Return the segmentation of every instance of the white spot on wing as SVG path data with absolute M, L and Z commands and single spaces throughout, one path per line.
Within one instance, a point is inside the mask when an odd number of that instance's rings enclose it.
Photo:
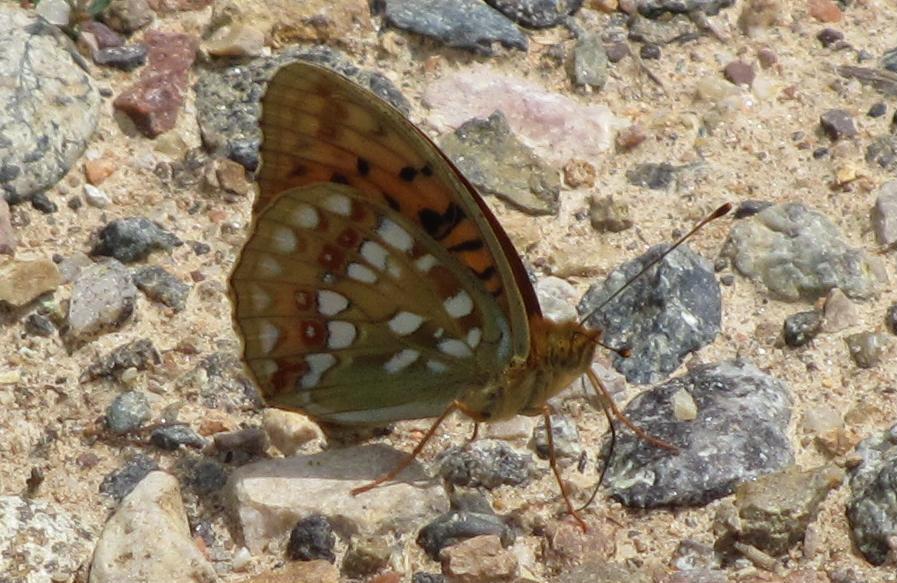
M 248 292 L 253 311 L 256 313 L 262 312 L 268 309 L 272 303 L 272 296 L 260 286 L 253 283 L 249 285 Z
M 467 292 L 462 290 L 454 296 L 444 301 L 444 306 L 448 314 L 454 318 L 460 318 L 469 315 L 473 309 L 473 301 Z
M 415 267 L 423 273 L 427 273 L 431 268 L 438 264 L 436 258 L 431 255 L 425 255 L 415 260 Z
M 374 271 L 364 265 L 357 263 L 351 263 L 348 267 L 347 273 L 349 277 L 358 281 L 365 283 L 374 283 L 377 281 L 377 277 Z
M 378 243 L 371 241 L 365 241 L 360 248 L 360 252 L 363 258 L 370 264 L 382 272 L 386 267 L 388 253 L 386 249 Z
M 292 213 L 291 219 L 294 225 L 307 229 L 312 229 L 317 227 L 320 219 L 317 210 L 312 206 L 303 203 L 296 206 Z
M 413 246 L 413 238 L 404 229 L 389 219 L 384 219 L 377 231 L 387 244 L 401 251 L 406 252 L 410 251 Z
M 394 278 L 397 279 L 401 278 L 402 271 L 401 267 L 397 261 L 395 261 L 393 257 L 387 257 L 387 273 Z
M 281 266 L 277 260 L 269 255 L 262 255 L 257 263 L 257 267 L 260 277 L 267 278 L 274 278 L 281 275 L 283 271 Z
M 472 353 L 468 345 L 461 341 L 456 339 L 447 339 L 438 343 L 438 347 L 441 352 L 450 356 L 461 358 L 471 357 Z
M 338 361 L 332 354 L 323 353 L 321 354 L 308 354 L 305 359 L 309 367 L 309 372 L 302 376 L 301 381 L 302 388 L 311 388 L 316 386 L 319 382 L 322 374 L 331 368 Z
M 330 196 L 324 201 L 323 206 L 332 212 L 344 216 L 349 216 L 351 212 L 351 201 L 347 196 L 340 194 L 335 194 Z
M 257 339 L 260 348 L 264 354 L 270 354 L 276 346 L 280 338 L 280 330 L 274 325 L 267 321 L 263 321 L 260 325 L 257 335 Z
M 343 321 L 330 321 L 328 324 L 328 347 L 332 349 L 341 349 L 349 347 L 355 341 L 357 334 L 357 329 L 352 323 Z
M 388 326 L 392 331 L 400 336 L 405 336 L 414 332 L 418 329 L 423 321 L 422 317 L 416 314 L 407 311 L 403 311 L 398 313 L 389 321 Z
M 414 363 L 420 357 L 420 352 L 412 349 L 404 349 L 396 354 L 388 361 L 384 365 L 385 372 L 392 374 L 399 372 Z
M 296 251 L 298 244 L 298 240 L 293 230 L 282 225 L 276 225 L 271 232 L 271 241 L 274 249 L 281 253 L 288 254 Z
M 480 342 L 482 337 L 482 332 L 480 328 L 473 328 L 468 331 L 466 342 L 471 347 L 469 348 L 476 349 Z
M 344 296 L 336 292 L 329 290 L 318 290 L 317 295 L 318 310 L 322 315 L 329 316 L 333 316 L 338 314 L 347 308 L 349 304 L 349 300 Z
M 433 360 L 428 360 L 427 365 L 428 369 L 436 373 L 442 373 L 448 370 L 448 366 L 441 361 Z

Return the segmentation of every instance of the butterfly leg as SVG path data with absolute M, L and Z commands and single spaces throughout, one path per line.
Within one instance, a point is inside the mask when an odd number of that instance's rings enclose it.
M 587 525 L 574 508 L 569 496 L 561 475 L 557 462 L 554 444 L 553 432 L 551 422 L 550 411 L 547 405 L 543 405 L 542 410 L 546 428 L 549 453 L 549 463 L 557 481 L 569 513 L 577 522 L 584 533 L 588 530 Z
M 458 409 L 458 404 L 453 401 L 446 409 L 434 422 L 426 433 L 410 454 L 391 470 L 377 478 L 371 482 L 350 490 L 353 496 L 366 492 L 375 488 L 386 482 L 391 481 L 409 465 L 420 453 L 425 445 L 432 437 L 441 423 L 452 413 Z
M 642 440 L 655 446 L 669 450 L 675 453 L 679 451 L 677 447 L 665 441 L 650 435 L 644 430 L 634 424 L 616 405 L 612 397 L 607 389 L 593 370 L 590 367 L 586 369 L 586 373 L 595 391 L 606 407 L 610 409 L 615 417 L 620 420 L 623 424 L 637 435 Z
M 474 426 L 472 435 L 471 435 L 464 446 L 468 446 L 472 443 L 477 439 L 480 424 L 478 421 L 474 421 Z

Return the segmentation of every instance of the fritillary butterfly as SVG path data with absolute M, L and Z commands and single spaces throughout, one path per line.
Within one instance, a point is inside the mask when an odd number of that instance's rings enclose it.
M 262 163 L 252 229 L 230 279 L 235 324 L 244 342 L 244 360 L 269 405 L 303 412 L 319 421 L 352 426 L 409 419 L 439 417 L 407 461 L 415 456 L 443 418 L 457 409 L 478 422 L 507 419 L 517 415 L 544 415 L 552 445 L 547 400 L 585 373 L 597 382 L 590 368 L 600 333 L 573 321 L 557 323 L 543 317 L 533 288 L 510 240 L 479 195 L 437 147 L 395 109 L 335 72 L 304 61 L 283 66 L 270 82 L 262 103 Z M 570 512 L 575 515 L 552 455 L 550 460 Z M 355 493 L 395 477 L 400 468 Z

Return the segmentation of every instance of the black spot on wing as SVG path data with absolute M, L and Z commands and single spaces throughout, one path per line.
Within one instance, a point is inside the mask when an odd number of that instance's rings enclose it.
M 399 176 L 403 181 L 410 182 L 414 180 L 418 174 L 418 170 L 413 167 L 409 166 L 405 166 L 399 171 Z
M 418 218 L 422 226 L 430 236 L 437 240 L 441 240 L 448 236 L 452 231 L 465 217 L 463 210 L 454 203 L 450 203 L 444 214 L 432 209 L 422 209 L 418 214 Z
M 390 208 L 394 211 L 400 212 L 401 208 L 399 201 L 389 194 L 383 193 L 383 197 Z
M 368 175 L 370 171 L 370 164 L 365 158 L 359 157 L 357 160 L 357 170 L 360 176 L 364 176 Z
M 481 239 L 471 239 L 448 247 L 449 252 L 454 252 L 473 251 L 481 249 L 485 246 Z
M 293 177 L 297 177 L 305 175 L 308 171 L 308 167 L 301 163 L 297 163 L 292 167 L 290 171 L 289 176 Z
M 421 174 L 422 174 L 427 177 L 429 177 L 433 175 L 433 170 L 432 168 L 429 164 L 425 164 L 420 170 Z
M 480 279 L 484 281 L 488 281 L 490 279 L 495 275 L 496 271 L 493 266 L 488 266 L 482 271 L 474 271 L 475 275 Z
M 337 172 L 331 176 L 330 181 L 334 183 L 348 185 L 349 183 L 348 178 L 343 174 Z

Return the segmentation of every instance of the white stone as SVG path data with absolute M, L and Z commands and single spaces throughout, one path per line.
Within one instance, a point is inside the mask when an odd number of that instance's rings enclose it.
M 554 321 L 563 321 L 577 319 L 577 313 L 575 307 L 579 295 L 573 285 L 563 279 L 552 276 L 548 276 L 539 279 L 534 287 L 544 316 Z
M 164 472 L 154 471 L 147 475 L 122 501 L 119 507 L 106 524 L 96 545 L 90 571 L 89 583 L 118 583 L 122 582 L 211 583 L 220 581 L 215 571 L 193 541 L 176 478 Z
M 320 428 L 311 419 L 300 413 L 273 408 L 269 408 L 264 411 L 263 420 L 263 427 L 271 443 L 282 453 L 286 456 L 290 456 L 296 454 L 302 446 L 316 439 L 323 439 L 323 434 Z
M 319 513 L 327 518 L 341 537 L 387 534 L 395 531 L 414 532 L 449 508 L 439 481 L 427 478 L 420 463 L 414 462 L 400 474 L 397 480 L 356 496 L 350 494 L 350 489 L 364 485 L 397 465 L 407 454 L 382 445 L 368 445 L 326 451 L 316 454 L 261 461 L 238 468 L 232 474 L 226 489 L 234 503 L 234 513 L 241 528 L 244 542 L 255 555 L 270 544 L 286 537 L 298 520 Z
M 106 192 L 99 188 L 90 184 L 84 184 L 84 194 L 86 203 L 91 206 L 97 208 L 106 208 L 112 204 L 112 201 Z

